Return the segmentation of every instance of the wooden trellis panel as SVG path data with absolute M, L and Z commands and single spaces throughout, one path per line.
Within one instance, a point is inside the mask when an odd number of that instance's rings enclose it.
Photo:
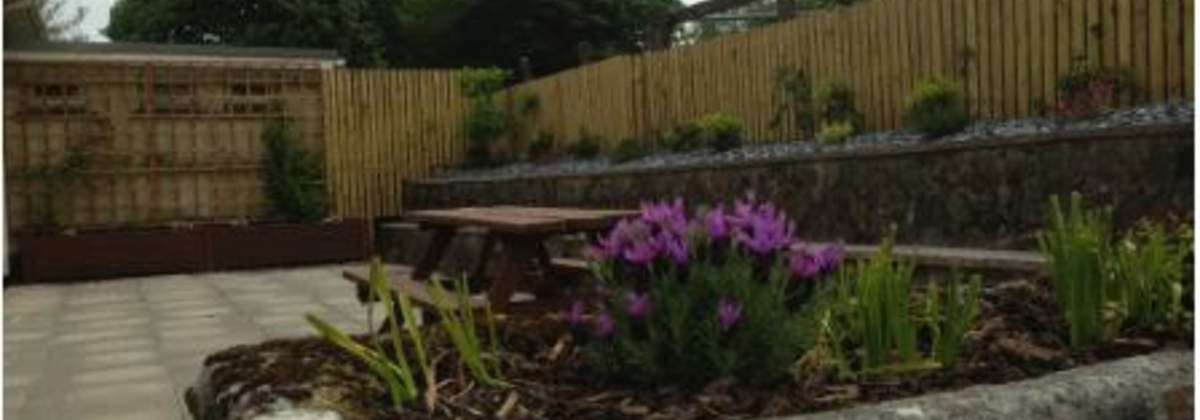
M 65 226 L 155 224 L 167 222 L 257 217 L 263 209 L 259 172 L 262 121 L 282 113 L 293 118 L 304 146 L 320 154 L 322 145 L 320 69 L 250 66 L 221 63 L 46 63 L 5 61 L 5 172 L 8 224 L 15 233 L 32 225 L 44 207 L 40 204 L 46 184 L 29 174 L 40 166 L 59 164 L 71 147 L 83 147 L 90 163 L 78 187 L 53 193 L 62 199 L 59 220 Z

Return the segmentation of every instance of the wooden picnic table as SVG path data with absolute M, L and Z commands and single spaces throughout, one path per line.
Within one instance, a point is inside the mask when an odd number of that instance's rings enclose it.
M 432 238 L 424 254 L 415 267 L 389 266 L 387 274 L 391 289 L 405 292 L 417 303 L 426 306 L 443 306 L 451 303 L 435 301 L 422 284 L 429 279 L 442 259 L 456 231 L 464 227 L 480 227 L 486 229 L 484 244 L 469 278 L 472 285 L 486 289 L 486 295 L 471 300 L 473 306 L 481 307 L 487 301 L 496 312 L 506 312 L 515 293 L 519 291 L 530 292 L 536 296 L 536 313 L 553 306 L 561 295 L 562 287 L 551 280 L 558 269 L 546 251 L 545 241 L 552 236 L 583 233 L 595 235 L 611 227 L 618 219 L 639 214 L 634 210 L 623 210 L 509 206 L 491 206 L 409 211 L 401 215 L 404 220 L 417 223 L 421 229 L 432 232 Z M 366 269 L 358 268 L 345 271 L 344 276 L 360 285 L 360 299 L 367 278 Z M 489 273 L 490 256 L 498 254 L 497 268 Z

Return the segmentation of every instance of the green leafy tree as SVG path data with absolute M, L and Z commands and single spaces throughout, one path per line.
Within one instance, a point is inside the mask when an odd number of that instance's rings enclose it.
M 371 0 L 215 0 L 200 2 L 189 0 L 117 0 L 104 33 L 116 41 L 296 47 L 337 49 L 351 66 L 493 67 L 515 70 L 522 56 L 528 58 L 535 77 L 611 54 L 639 51 L 642 47 L 643 32 L 653 19 L 681 6 L 678 0 Z
M 449 32 L 454 41 L 446 57 L 452 64 L 478 67 L 493 66 L 515 69 L 521 56 L 529 58 L 533 76 L 546 74 L 610 55 L 642 50 L 645 27 L 657 17 L 683 6 L 676 0 L 595 0 L 585 1 L 563 0 L 478 0 L 456 22 Z
M 384 44 L 378 20 L 385 16 L 373 13 L 371 0 L 213 0 L 201 2 L 189 0 L 118 0 L 110 12 L 110 25 L 102 32 L 115 41 L 197 44 L 226 44 L 230 45 L 325 48 L 338 50 L 351 65 L 364 66 L 384 64 Z

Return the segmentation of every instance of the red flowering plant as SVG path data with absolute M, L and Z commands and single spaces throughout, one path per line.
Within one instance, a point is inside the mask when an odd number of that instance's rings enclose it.
M 593 366 L 615 378 L 640 383 L 672 383 L 697 386 L 728 375 L 752 383 L 767 383 L 784 377 L 809 344 L 806 309 L 818 282 L 841 265 L 842 245 L 809 243 L 795 237 L 795 224 L 783 210 L 750 194 L 727 208 L 723 205 L 700 210 L 690 217 L 682 199 L 643 204 L 639 217 L 623 220 L 587 250 L 603 297 L 592 308 L 582 302 L 572 302 L 566 318 L 577 338 L 586 342 L 585 350 Z
M 1119 94 L 1132 88 L 1131 78 L 1125 73 L 1117 70 L 1100 68 L 1090 64 L 1085 60 L 1076 60 L 1069 72 L 1060 77 L 1057 84 L 1058 100 L 1055 109 L 1058 114 L 1066 118 L 1075 119 L 1091 117 L 1107 111 L 1113 107 Z

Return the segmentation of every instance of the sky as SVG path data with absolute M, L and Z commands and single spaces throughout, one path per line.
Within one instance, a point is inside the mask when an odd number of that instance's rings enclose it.
M 80 33 L 87 35 L 89 40 L 94 41 L 107 41 L 107 38 L 100 34 L 100 30 L 108 25 L 109 15 L 109 10 L 116 0 L 69 0 L 70 7 L 63 8 L 73 10 L 77 7 L 81 6 L 87 9 L 86 14 L 78 29 Z M 64 14 L 73 13 L 68 11 L 64 10 Z
M 108 40 L 100 34 L 100 30 L 107 26 L 109 17 L 109 10 L 116 0 L 69 0 L 70 10 L 80 6 L 85 7 L 87 10 L 85 17 L 79 28 L 79 32 L 87 36 L 90 41 L 103 42 Z M 681 0 L 686 4 L 693 4 L 703 0 Z

